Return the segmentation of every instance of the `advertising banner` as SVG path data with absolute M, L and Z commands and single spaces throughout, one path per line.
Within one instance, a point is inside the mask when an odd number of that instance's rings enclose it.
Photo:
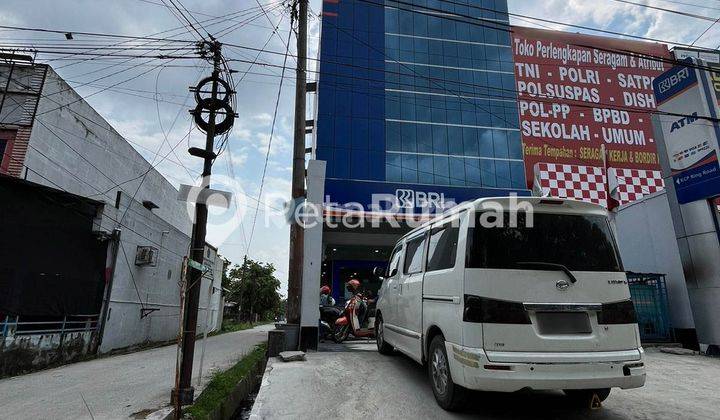
M 662 117 L 661 124 L 678 201 L 682 204 L 714 196 L 720 194 L 720 168 L 718 164 L 718 138 L 720 138 L 720 127 L 706 118 L 717 119 L 717 99 L 713 89 L 712 80 L 708 71 L 697 67 L 705 66 L 703 62 L 688 57 L 688 66 L 676 66 L 654 79 L 653 86 L 660 110 L 675 115 Z
M 621 204 L 632 201 L 664 187 L 649 112 L 657 108 L 652 88 L 652 80 L 670 67 L 664 60 L 671 57 L 666 45 L 520 27 L 513 27 L 513 50 L 524 159 L 528 186 L 540 194 L 579 199 L 605 205 L 610 197 Z

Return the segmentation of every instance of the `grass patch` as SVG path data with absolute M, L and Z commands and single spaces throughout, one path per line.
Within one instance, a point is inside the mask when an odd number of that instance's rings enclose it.
M 192 406 L 182 411 L 191 415 L 193 419 L 207 419 L 212 412 L 225 400 L 239 382 L 245 377 L 256 364 L 265 358 L 266 350 L 266 344 L 259 344 L 248 354 L 228 370 L 216 372 L 213 376 L 211 380 Z

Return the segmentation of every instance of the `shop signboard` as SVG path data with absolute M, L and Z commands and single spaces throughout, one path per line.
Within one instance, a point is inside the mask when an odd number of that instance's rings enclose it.
M 686 65 L 677 65 L 654 80 L 653 85 L 659 108 L 664 114 L 660 116 L 661 125 L 678 202 L 683 204 L 715 196 L 720 194 L 720 168 L 718 164 L 720 129 L 718 122 L 718 106 L 711 75 L 705 62 L 688 57 Z
M 656 107 L 652 86 L 653 79 L 669 68 L 670 53 L 666 45 L 662 44 L 513 26 L 513 51 L 524 159 L 528 186 L 540 194 L 579 199 L 606 205 L 609 197 L 622 204 L 662 189 L 663 185 L 650 114 Z

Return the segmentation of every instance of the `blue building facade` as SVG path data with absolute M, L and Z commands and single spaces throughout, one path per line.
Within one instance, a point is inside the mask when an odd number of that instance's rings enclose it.
M 396 194 L 400 190 L 435 194 L 457 203 L 478 197 L 507 195 L 512 192 L 527 195 L 516 99 L 506 0 L 386 0 L 325 0 L 323 4 L 314 158 L 327 161 L 325 193 L 333 203 L 358 202 L 369 208 L 373 194 Z M 467 16 L 482 18 L 481 24 L 470 22 Z

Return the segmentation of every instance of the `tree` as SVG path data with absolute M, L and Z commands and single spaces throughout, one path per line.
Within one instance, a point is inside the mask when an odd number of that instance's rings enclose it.
M 254 321 L 256 317 L 260 319 L 271 319 L 279 313 L 281 306 L 281 298 L 279 294 L 280 282 L 275 276 L 275 267 L 270 263 L 262 263 L 246 258 L 241 266 L 235 265 L 229 272 L 229 291 L 228 300 L 239 304 L 239 319 Z

